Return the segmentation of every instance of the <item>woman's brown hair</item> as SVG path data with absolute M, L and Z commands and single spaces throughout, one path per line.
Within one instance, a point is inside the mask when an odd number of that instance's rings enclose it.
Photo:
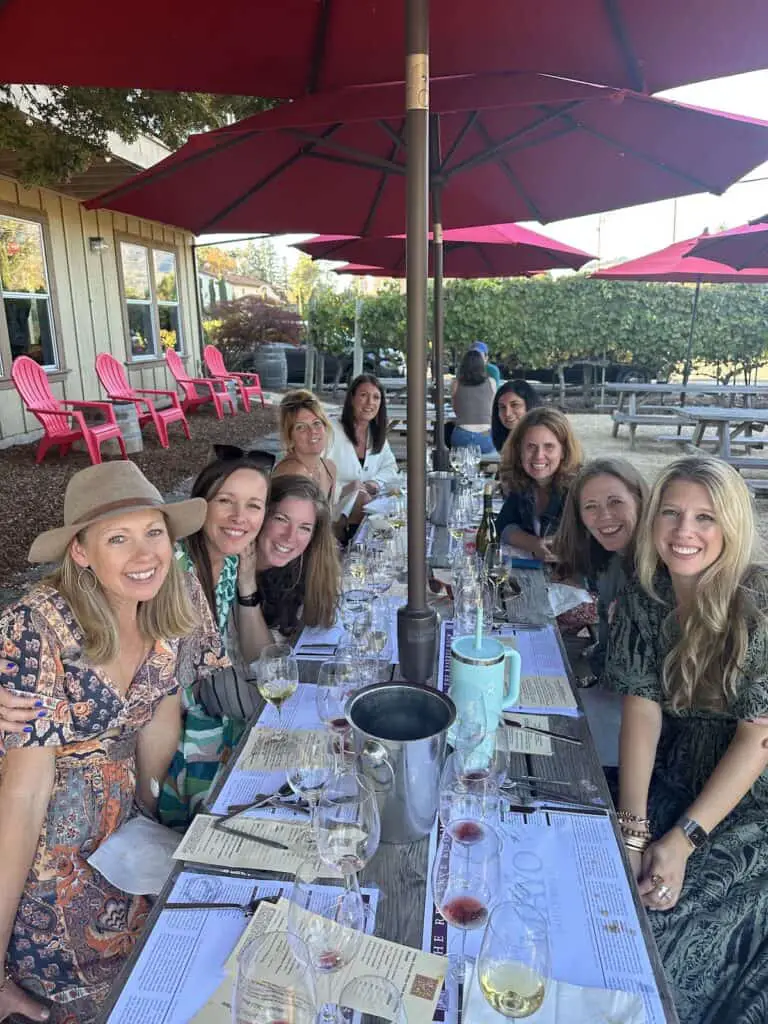
M 541 427 L 548 429 L 556 438 L 563 450 L 562 459 L 551 485 L 559 492 L 567 490 L 580 468 L 582 460 L 582 449 L 566 416 L 558 410 L 546 407 L 538 407 L 528 412 L 516 425 L 509 435 L 502 449 L 500 464 L 500 477 L 504 494 L 514 491 L 527 491 L 533 482 L 523 468 L 522 461 L 522 449 L 526 433 L 531 429 Z

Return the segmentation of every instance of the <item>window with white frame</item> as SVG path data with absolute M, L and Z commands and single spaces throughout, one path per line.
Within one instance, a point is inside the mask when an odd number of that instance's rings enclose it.
M 24 219 L 0 213 L 0 320 L 0 341 L 8 343 L 0 345 L 0 356 L 5 356 L 0 365 L 0 377 L 9 374 L 10 366 L 5 364 L 10 356 L 10 363 L 18 356 L 27 355 L 48 369 L 59 369 L 50 286 L 42 224 L 37 221 Z
M 182 340 L 178 291 L 176 255 L 173 251 L 121 240 L 119 247 L 121 278 L 129 351 L 132 360 L 162 357 L 169 348 L 182 352 Z

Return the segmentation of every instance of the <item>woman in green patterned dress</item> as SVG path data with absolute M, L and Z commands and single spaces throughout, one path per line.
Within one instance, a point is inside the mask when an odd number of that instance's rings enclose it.
M 669 465 L 655 484 L 637 544 L 637 578 L 629 582 L 613 617 L 606 668 L 607 683 L 624 695 L 620 743 L 619 814 L 623 837 L 683 1024 L 764 1024 L 768 1019 L 768 633 L 768 572 L 753 563 L 754 523 L 751 499 L 745 483 L 729 465 L 714 458 L 683 458 Z

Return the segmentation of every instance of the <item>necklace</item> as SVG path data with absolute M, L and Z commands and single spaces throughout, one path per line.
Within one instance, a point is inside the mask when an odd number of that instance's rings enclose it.
M 320 484 L 322 465 L 319 463 L 314 469 L 307 465 L 298 454 L 294 452 L 294 458 L 302 465 L 309 475 L 316 483 Z

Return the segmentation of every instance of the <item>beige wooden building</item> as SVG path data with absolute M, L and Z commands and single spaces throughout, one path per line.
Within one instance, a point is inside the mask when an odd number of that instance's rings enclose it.
M 45 366 L 55 395 L 67 399 L 105 399 L 94 369 L 97 354 L 107 350 L 127 366 L 129 379 L 136 387 L 169 388 L 174 386 L 165 368 L 165 347 L 177 347 L 193 375 L 199 372 L 200 343 L 196 307 L 193 235 L 173 227 L 104 211 L 87 211 L 79 201 L 98 194 L 160 158 L 167 151 L 146 139 L 134 148 L 117 145 L 113 158 L 98 161 L 88 171 L 56 189 L 24 187 L 14 176 L 13 154 L 0 151 L 0 448 L 37 439 L 42 432 L 34 416 L 26 412 L 8 376 L 13 358 L 24 353 Z

